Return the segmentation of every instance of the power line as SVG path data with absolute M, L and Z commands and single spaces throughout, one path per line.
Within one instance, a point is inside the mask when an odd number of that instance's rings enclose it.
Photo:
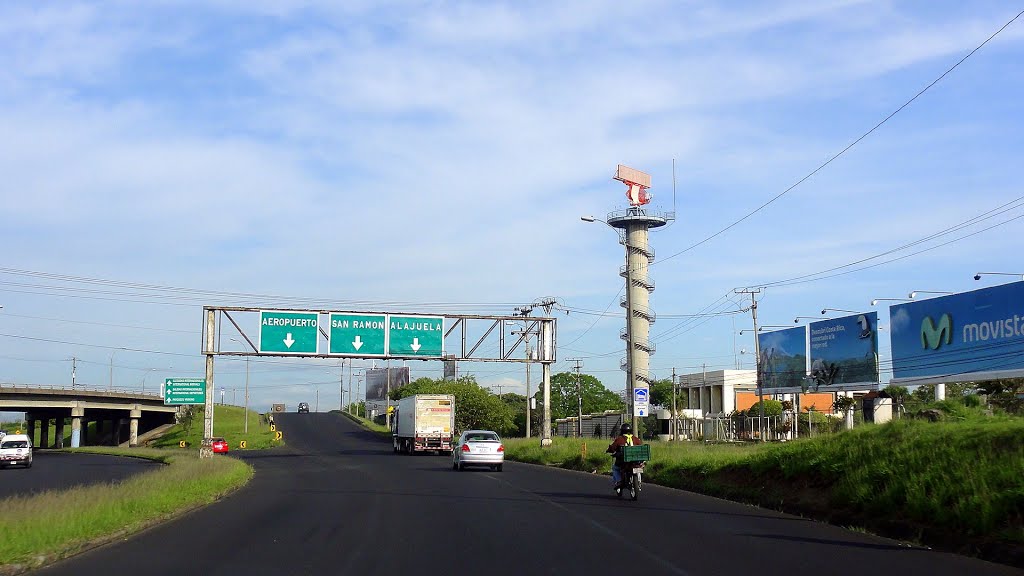
M 682 250 L 652 263 L 652 265 L 673 259 L 698 247 L 723 234 L 759 212 L 802 184 L 832 163 L 874 132 L 907 107 L 957 68 L 963 63 L 1024 14 L 1022 10 L 980 44 L 894 111 L 816 168 L 793 184 L 769 200 L 729 225 Z

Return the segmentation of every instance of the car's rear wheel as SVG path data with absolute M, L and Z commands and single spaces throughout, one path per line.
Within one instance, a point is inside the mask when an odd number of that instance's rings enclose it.
M 503 464 L 499 464 L 495 467 L 496 471 L 501 472 L 503 469 Z

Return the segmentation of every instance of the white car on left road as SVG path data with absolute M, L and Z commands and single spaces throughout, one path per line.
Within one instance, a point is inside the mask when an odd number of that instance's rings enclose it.
M 8 434 L 0 438 L 0 466 L 5 467 L 13 465 L 20 465 L 26 468 L 31 468 L 33 459 L 32 452 L 32 444 L 30 439 L 27 435 L 21 434 Z

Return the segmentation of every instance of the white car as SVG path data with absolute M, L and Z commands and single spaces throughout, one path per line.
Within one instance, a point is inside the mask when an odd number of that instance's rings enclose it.
M 499 436 L 496 432 L 483 430 L 470 430 L 462 433 L 453 449 L 453 461 L 452 466 L 453 470 L 463 470 L 468 466 L 486 466 L 496 471 L 503 471 L 504 448 Z
M 27 435 L 19 434 L 9 434 L 0 438 L 0 466 L 5 467 L 13 465 L 20 465 L 26 468 L 31 468 L 33 459 L 32 452 L 32 444 L 30 439 Z

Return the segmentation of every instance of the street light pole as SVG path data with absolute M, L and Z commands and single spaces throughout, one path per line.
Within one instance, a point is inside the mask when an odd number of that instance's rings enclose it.
M 109 377 L 108 386 L 108 391 L 112 391 L 113 368 L 113 360 L 117 350 L 113 350 L 111 354 L 110 359 Z

